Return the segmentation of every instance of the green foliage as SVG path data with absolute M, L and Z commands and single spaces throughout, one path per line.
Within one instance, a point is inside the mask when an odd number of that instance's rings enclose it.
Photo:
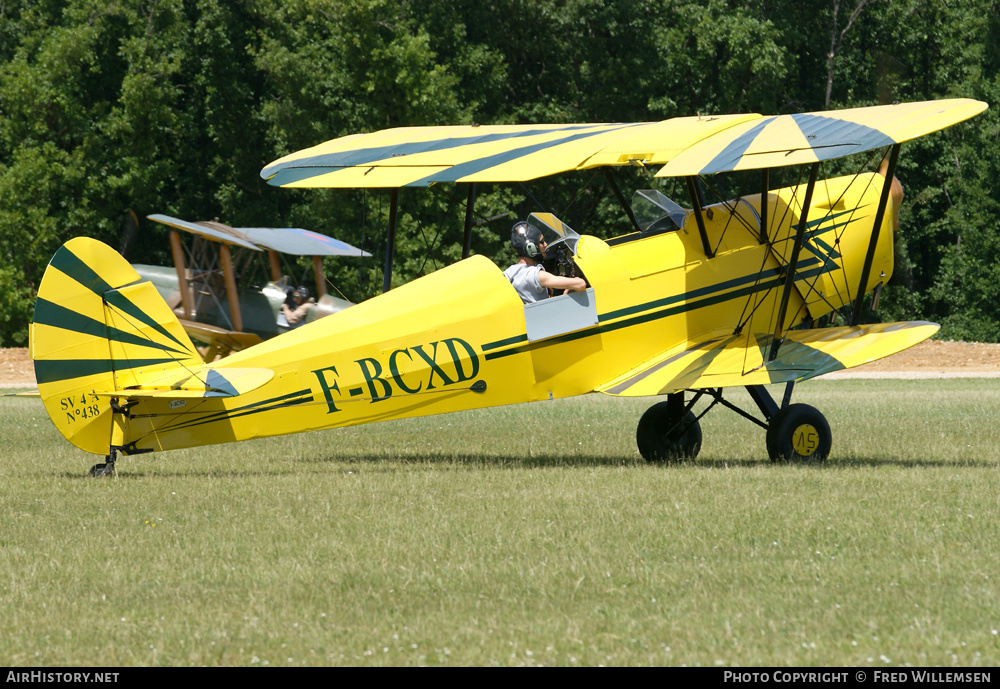
M 886 315 L 933 318 L 944 323 L 943 336 L 1000 339 L 998 254 L 1000 53 L 1000 8 L 996 0 L 799 2 L 795 0 L 494 0 L 477 4 L 458 0 L 254 0 L 122 0 L 113 4 L 88 0 L 19 1 L 0 7 L 0 345 L 24 344 L 34 291 L 47 261 L 60 243 L 81 233 L 106 241 L 135 262 L 169 263 L 165 234 L 143 218 L 155 212 L 240 225 L 295 225 L 331 234 L 376 254 L 365 262 L 329 261 L 327 271 L 351 299 L 367 298 L 381 291 L 389 193 L 269 188 L 259 177 L 261 167 L 283 155 L 342 135 L 407 125 L 649 120 L 700 113 L 822 110 L 829 90 L 830 108 L 954 96 L 977 97 L 995 106 L 970 123 L 905 146 L 899 174 L 908 192 L 902 216 L 905 238 L 897 275 L 883 301 Z M 472 250 L 506 261 L 505 237 L 512 220 L 537 210 L 554 211 L 578 230 L 607 237 L 629 231 L 629 224 L 602 176 L 586 172 L 507 188 L 479 187 Z M 402 190 L 393 284 L 400 284 L 460 258 L 466 189 L 447 185 L 438 190 Z M 657 183 L 634 169 L 613 173 L 625 194 Z

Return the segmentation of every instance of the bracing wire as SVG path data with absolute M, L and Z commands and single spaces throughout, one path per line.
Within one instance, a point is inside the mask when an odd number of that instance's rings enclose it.
M 809 288 L 796 311 L 793 315 L 792 322 L 796 320 L 812 294 L 817 291 L 817 285 L 821 272 L 813 278 L 802 278 Z M 820 227 L 825 220 L 832 217 L 835 208 L 847 193 L 847 191 L 862 174 L 862 170 L 860 168 L 853 176 L 852 182 L 846 186 L 835 202 L 831 204 L 826 214 L 816 223 L 816 227 Z M 842 224 L 839 230 L 834 229 L 835 239 L 834 246 L 840 246 L 840 241 L 859 209 L 855 207 L 850 210 L 847 221 Z M 840 254 L 838 258 L 840 270 L 844 275 L 844 288 L 847 294 L 847 302 L 852 302 L 850 283 L 848 277 L 843 253 L 839 252 Z M 837 310 L 825 295 L 821 295 L 821 299 L 829 306 L 832 311 Z M 873 175 L 866 184 L 862 196 L 868 191 L 874 178 Z
M 112 325 L 116 317 L 120 317 L 132 330 L 155 346 L 159 348 L 158 344 L 136 323 L 134 319 L 113 305 L 102 299 L 103 304 L 111 321 L 108 325 Z M 207 385 L 207 381 L 202 378 L 177 355 L 164 350 L 165 354 L 194 378 L 200 382 Z M 207 401 L 208 398 L 202 398 L 192 409 L 170 416 L 175 419 L 183 417 L 196 411 L 198 406 Z M 132 441 L 133 443 L 137 443 L 161 430 L 161 427 L 154 427 L 147 433 Z M 107 337 L 109 348 L 109 356 L 114 370 L 114 358 L 111 352 L 111 338 Z M 122 358 L 126 363 L 131 363 L 131 358 L 126 355 Z

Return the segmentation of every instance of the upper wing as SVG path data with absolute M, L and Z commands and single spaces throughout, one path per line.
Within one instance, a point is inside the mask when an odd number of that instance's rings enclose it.
M 247 237 L 233 228 L 220 223 L 204 221 L 195 223 L 160 214 L 146 216 L 151 220 L 202 237 L 211 241 L 238 246 L 256 251 L 262 250 Z
M 562 172 L 612 165 L 665 165 L 656 176 L 682 176 L 800 164 L 836 158 L 913 139 L 973 117 L 988 106 L 982 102 L 965 98 L 767 117 L 756 114 L 685 117 L 647 123 L 536 125 L 447 126 L 399 128 L 342 137 L 289 155 L 265 167 L 260 175 L 272 185 L 289 187 L 388 188 L 431 185 L 440 182 L 506 182 L 530 180 Z
M 975 116 L 988 107 L 984 102 L 968 99 L 951 99 L 767 117 L 739 124 L 687 148 L 671 159 L 655 176 L 686 176 L 804 164 L 837 158 L 907 141 L 942 129 Z
M 331 256 L 372 257 L 370 253 L 346 243 L 323 234 L 298 228 L 241 227 L 237 229 L 257 245 L 272 250 L 291 255 L 312 256 Z
M 871 362 L 910 347 L 933 335 L 940 328 L 937 324 L 918 321 L 788 331 L 775 361 L 766 361 L 771 341 L 770 334 L 751 337 L 723 334 L 710 335 L 675 350 L 670 350 L 597 388 L 599 392 L 620 396 L 650 396 L 691 389 L 774 384 L 802 380 Z
M 523 181 L 563 172 L 606 165 L 661 164 L 686 147 L 740 122 L 759 119 L 758 114 L 679 118 L 653 123 L 457 126 L 399 128 L 339 138 L 287 156 L 265 167 L 260 175 L 272 185 L 285 187 L 390 188 L 409 186 L 427 186 L 439 182 L 500 182 Z
M 151 220 L 214 242 L 238 246 L 258 251 L 268 249 L 291 255 L 314 256 L 347 256 L 370 257 L 371 254 L 344 242 L 320 233 L 298 228 L 274 228 L 264 227 L 234 228 L 223 223 L 212 221 L 191 222 L 161 214 L 153 214 L 146 217 Z

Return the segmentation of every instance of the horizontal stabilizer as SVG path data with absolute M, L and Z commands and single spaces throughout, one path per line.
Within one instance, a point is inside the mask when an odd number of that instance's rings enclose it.
M 692 389 L 774 384 L 804 380 L 835 371 L 854 367 L 877 360 L 906 349 L 928 338 L 940 328 L 937 324 L 919 321 L 789 331 L 780 345 L 776 359 L 769 361 L 772 335 L 710 335 L 679 349 L 668 351 L 625 374 L 597 388 L 600 393 L 621 396 L 651 396 Z
M 222 368 L 207 366 L 194 369 L 176 370 L 125 389 L 101 391 L 92 393 L 101 397 L 177 399 L 207 398 L 218 397 L 234 397 L 253 391 L 270 381 L 274 374 L 270 369 L 248 368 Z

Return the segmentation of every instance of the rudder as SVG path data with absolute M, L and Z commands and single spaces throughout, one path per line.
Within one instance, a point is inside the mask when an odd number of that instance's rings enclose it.
M 53 255 L 40 283 L 30 335 L 30 350 L 40 395 L 52 422 L 71 443 L 85 451 L 105 455 L 111 447 L 127 451 L 121 417 L 112 409 L 112 400 L 96 393 L 125 389 L 136 384 L 136 375 L 202 365 L 200 356 L 174 315 L 149 281 L 144 281 L 120 254 L 97 240 L 81 237 L 68 241 Z

